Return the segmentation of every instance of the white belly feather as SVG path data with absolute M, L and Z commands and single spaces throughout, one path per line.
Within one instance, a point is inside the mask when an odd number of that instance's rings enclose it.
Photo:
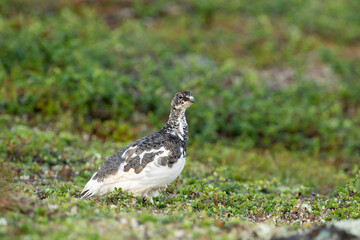
M 179 176 L 183 169 L 185 164 L 185 157 L 181 148 L 182 154 L 178 161 L 170 167 L 161 165 L 158 161 L 160 157 L 165 157 L 170 153 L 166 150 L 161 154 L 157 155 L 152 162 L 148 163 L 145 167 L 140 173 L 136 174 L 133 168 L 126 172 L 123 171 L 124 167 L 127 163 L 122 163 L 119 168 L 118 172 L 114 175 L 111 175 L 103 180 L 103 182 L 99 182 L 91 179 L 85 187 L 85 189 L 89 189 L 92 193 L 92 196 L 101 196 L 107 194 L 111 192 L 116 188 L 120 188 L 124 191 L 133 193 L 134 196 L 147 195 L 151 195 L 151 192 L 155 191 L 160 188 L 166 186 L 173 181 Z M 163 150 L 165 149 L 160 149 L 156 151 Z

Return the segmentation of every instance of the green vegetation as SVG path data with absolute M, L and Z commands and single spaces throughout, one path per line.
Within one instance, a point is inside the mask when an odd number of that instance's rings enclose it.
M 360 47 L 358 43 L 360 30 L 359 4 L 354 0 L 303 1 L 294 0 L 228 1 L 223 0 L 197 1 L 117 1 L 82 3 L 70 1 L 6 0 L 0 3 L 0 206 L 0 238 L 94 239 L 115 237 L 155 239 L 192 238 L 264 238 L 257 223 L 273 224 L 278 229 L 287 228 L 286 232 L 334 220 L 360 218 L 360 94 Z M 192 91 L 197 101 L 187 112 L 190 134 L 187 163 L 182 174 L 152 205 L 143 200 L 119 191 L 107 197 L 86 201 L 74 199 L 106 156 L 134 140 L 159 128 L 166 122 L 171 98 L 180 88 Z

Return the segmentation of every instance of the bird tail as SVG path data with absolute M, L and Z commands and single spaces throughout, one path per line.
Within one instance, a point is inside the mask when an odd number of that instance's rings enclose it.
M 87 199 L 98 195 L 103 184 L 102 183 L 95 180 L 93 178 L 96 174 L 96 172 L 85 186 L 84 188 L 78 197 L 78 199 Z

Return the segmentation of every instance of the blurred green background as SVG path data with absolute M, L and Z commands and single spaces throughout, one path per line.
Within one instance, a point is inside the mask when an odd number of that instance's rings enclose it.
M 1 83 L 0 110 L 2 114 L 21 117 L 30 125 L 50 125 L 58 131 L 69 130 L 77 133 L 84 132 L 107 140 L 126 141 L 133 140 L 159 128 L 166 122 L 169 111 L 169 103 L 174 93 L 182 88 L 192 91 L 198 101 L 188 112 L 190 127 L 190 144 L 221 144 L 241 149 L 285 149 L 304 152 L 316 156 L 316 161 L 328 161 L 340 165 L 345 172 L 351 170 L 351 166 L 359 160 L 360 138 L 359 112 L 360 68 L 360 5 L 351 0 L 331 1 L 264 1 L 225 1 L 221 0 L 201 1 L 47 1 L 40 0 L 21 1 L 6 0 L 1 3 L 0 79 Z
M 329 194 L 342 186 L 359 171 L 360 161 L 360 4 L 355 0 L 251 0 L 184 0 L 176 1 L 126 0 L 122 1 L 78 0 L 47 1 L 43 0 L 1 0 L 0 7 L 0 96 L 1 157 L 11 167 L 17 166 L 15 176 L 43 174 L 43 166 L 50 167 L 59 164 L 83 164 L 80 159 L 90 159 L 98 151 L 104 156 L 132 141 L 162 127 L 167 120 L 171 98 L 179 90 L 190 90 L 197 101 L 187 112 L 190 134 L 187 169 L 184 174 L 188 177 L 201 178 L 215 174 L 241 182 L 277 179 L 279 185 L 294 186 L 304 185 L 317 193 Z M 87 170 L 71 181 L 76 183 L 77 192 L 103 160 L 92 160 L 80 169 Z M 193 164 L 198 167 L 191 173 Z

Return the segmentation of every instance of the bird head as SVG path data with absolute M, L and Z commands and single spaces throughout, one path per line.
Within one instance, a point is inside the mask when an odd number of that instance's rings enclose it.
M 173 108 L 178 109 L 182 109 L 184 110 L 194 103 L 195 103 L 195 100 L 192 93 L 188 91 L 179 91 L 181 92 L 177 92 L 172 100 L 171 105 Z

